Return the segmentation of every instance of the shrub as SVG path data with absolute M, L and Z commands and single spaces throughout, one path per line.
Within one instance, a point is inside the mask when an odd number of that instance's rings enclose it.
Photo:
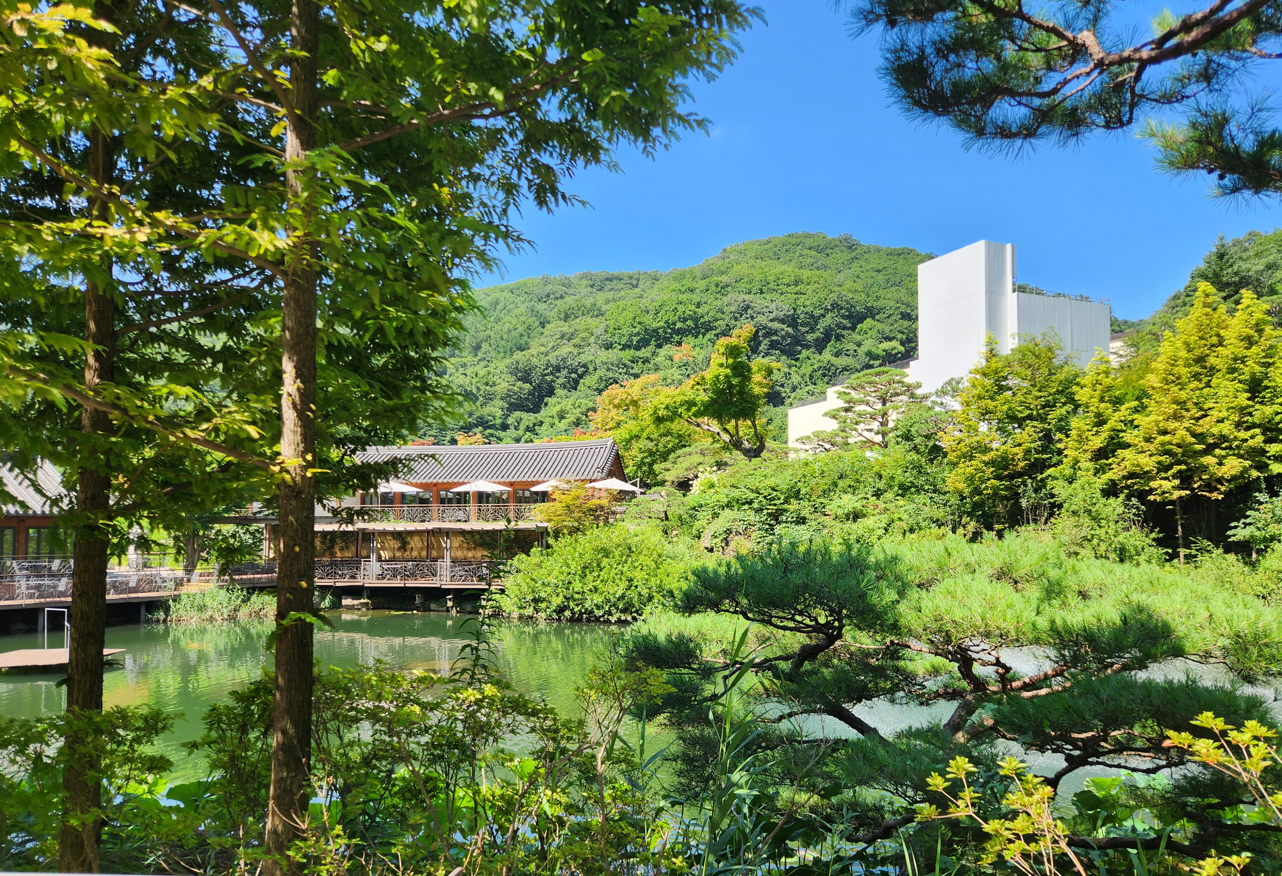
M 1091 474 L 1083 472 L 1070 479 L 1055 481 L 1052 486 L 1054 497 L 1062 509 L 1050 525 L 1057 539 L 1069 556 L 1088 557 L 1132 564 L 1159 562 L 1164 558 L 1161 549 L 1156 546 L 1152 534 L 1143 527 L 1139 510 L 1133 499 L 1104 496 L 1101 482 Z
M 613 517 L 616 499 L 612 492 L 593 490 L 582 484 L 574 484 L 554 489 L 546 503 L 534 506 L 531 514 L 534 519 L 548 524 L 552 532 L 557 535 L 569 535 L 606 523 Z
M 1255 496 L 1252 508 L 1243 517 L 1226 532 L 1230 540 L 1250 545 L 1253 554 L 1267 551 L 1282 543 L 1282 495 L 1270 496 L 1267 491 L 1262 491 Z
M 677 547 L 663 533 L 651 528 L 631 529 L 618 523 L 558 538 L 548 547 L 517 558 L 509 564 L 504 591 L 494 598 L 499 611 L 510 615 L 550 620 L 630 621 L 640 618 L 652 608 L 669 603 L 689 580 L 692 561 L 690 554 Z
M 829 453 L 795 459 L 765 459 L 741 464 L 700 481 L 697 493 L 673 501 L 670 519 L 690 537 L 703 538 L 727 513 L 752 517 L 756 536 L 769 536 L 781 528 L 825 525 L 830 520 L 849 522 L 871 516 L 888 516 L 883 528 L 888 533 L 903 534 L 945 526 L 954 516 L 954 503 L 946 488 L 942 468 L 907 450 L 893 447 L 870 455 L 850 452 Z
M 159 791 L 165 786 L 157 778 L 172 767 L 172 761 L 156 752 L 156 742 L 173 727 L 175 717 L 155 708 L 115 707 L 99 711 L 85 711 L 77 714 L 56 713 L 35 718 L 0 717 L 0 857 L 0 871 L 52 869 L 58 860 L 58 844 L 64 800 L 63 773 L 68 763 L 93 759 L 99 766 L 88 779 L 100 789 L 91 817 L 97 828 L 102 865 L 109 872 L 151 872 L 151 865 L 137 853 L 136 833 L 145 833 L 150 814 L 160 806 Z

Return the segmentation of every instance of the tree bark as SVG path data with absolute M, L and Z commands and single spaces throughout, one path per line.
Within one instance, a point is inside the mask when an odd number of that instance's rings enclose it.
M 194 527 L 185 534 L 184 541 L 184 577 L 187 582 L 191 582 L 194 578 L 199 559 L 199 536 Z
M 78 454 L 81 466 L 78 478 L 68 654 L 67 712 L 72 721 L 64 742 L 71 753 L 63 776 L 64 798 L 59 850 L 59 867 L 62 872 L 97 872 L 99 859 L 97 840 L 102 826 L 95 814 L 101 806 L 100 764 L 88 755 L 87 729 L 75 718 L 103 710 L 103 693 L 106 590 L 109 542 L 105 526 L 111 514 L 110 489 L 112 462 L 104 437 L 112 431 L 109 413 L 84 406 L 81 418 L 82 437 Z M 87 280 L 85 291 L 85 339 L 95 347 L 86 357 L 83 386 L 88 393 L 114 379 L 115 337 L 115 300 L 102 282 L 110 277 L 111 261 L 100 263 L 98 276 Z M 115 149 L 109 133 L 96 129 L 90 134 L 88 165 L 89 177 L 105 187 L 112 181 Z M 94 219 L 102 219 L 105 206 L 100 203 L 91 208 Z
M 1179 564 L 1182 568 L 1185 564 L 1185 547 L 1182 505 L 1180 499 L 1176 497 L 1175 502 L 1175 509 L 1177 521 L 1178 556 Z
M 281 455 L 287 463 L 279 489 L 280 522 L 278 528 L 277 623 L 270 799 L 266 833 L 267 875 L 299 872 L 299 865 L 286 857 L 291 845 L 303 832 L 311 788 L 309 778 L 313 681 L 313 624 L 297 618 L 313 611 L 314 571 L 314 488 L 310 469 L 315 468 L 315 430 L 317 283 L 313 244 L 308 241 L 309 231 L 305 227 L 294 229 L 297 247 L 283 288 L 282 347 Z M 305 217 L 309 174 L 302 162 L 316 144 L 319 7 L 314 0 L 293 0 L 291 42 L 300 55 L 291 60 L 289 93 L 293 111 L 289 116 L 286 147 L 287 187 L 292 208 Z

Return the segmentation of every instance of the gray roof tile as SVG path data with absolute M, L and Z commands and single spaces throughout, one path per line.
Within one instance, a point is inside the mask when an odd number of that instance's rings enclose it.
M 58 470 L 48 461 L 42 460 L 35 472 L 19 472 L 6 463 L 0 462 L 0 482 L 4 495 L 0 495 L 0 513 L 5 515 L 56 514 L 67 498 Z
M 401 480 L 417 483 L 461 483 L 479 480 L 500 482 L 527 481 L 539 482 L 563 478 L 574 480 L 597 480 L 611 475 L 619 451 L 611 438 L 585 441 L 502 445 L 371 447 L 355 455 L 364 462 L 384 462 L 399 458 L 407 460 L 407 465 L 400 476 Z

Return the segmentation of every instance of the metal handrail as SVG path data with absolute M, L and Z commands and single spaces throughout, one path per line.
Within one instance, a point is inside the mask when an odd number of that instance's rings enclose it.
M 70 598 L 73 583 L 72 566 L 68 563 L 55 570 L 30 570 L 0 575 L 0 602 L 64 599 Z M 107 596 L 120 596 L 171 593 L 188 580 L 186 574 L 180 569 L 127 569 L 109 568 L 107 575 Z
M 315 576 L 317 580 L 358 584 L 403 581 L 447 583 L 488 583 L 493 580 L 496 564 L 490 561 L 430 559 L 394 559 L 380 560 L 349 558 L 318 559 L 315 563 Z M 230 571 L 231 578 L 274 575 L 276 568 L 276 560 L 233 567 Z
M 393 522 L 398 521 L 415 522 L 464 523 L 487 522 L 501 523 L 521 521 L 531 519 L 531 510 L 542 503 L 520 503 L 513 505 L 502 504 L 416 505 L 366 505 L 353 509 L 356 517 L 367 522 Z

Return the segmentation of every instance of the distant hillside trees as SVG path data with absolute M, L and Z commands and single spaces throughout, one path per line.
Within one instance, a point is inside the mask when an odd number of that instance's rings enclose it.
M 1253 231 L 1234 239 L 1219 238 L 1198 266 L 1194 268 L 1186 285 L 1171 296 L 1151 320 L 1162 327 L 1170 327 L 1175 319 L 1186 316 L 1192 308 L 1199 286 L 1205 282 L 1217 290 L 1231 309 L 1237 306 L 1242 290 L 1252 290 L 1263 303 L 1275 320 L 1282 314 L 1282 228 L 1269 233 Z
M 447 443 L 455 431 L 482 431 L 494 441 L 527 441 L 566 435 L 591 428 L 589 417 L 603 391 L 647 374 L 659 374 L 664 386 L 677 387 L 708 365 L 716 342 L 747 323 L 755 326 L 750 348 L 753 357 L 780 363 L 767 403 L 776 408 L 816 394 L 851 375 L 913 355 L 916 348 L 916 266 L 930 257 L 910 248 L 889 248 L 863 244 L 847 235 L 795 234 L 734 245 L 695 267 L 664 272 L 590 273 L 529 279 L 477 292 L 480 308 L 454 358 L 450 380 L 475 398 L 475 406 L 434 436 Z M 688 344 L 689 356 L 674 360 L 672 350 Z

